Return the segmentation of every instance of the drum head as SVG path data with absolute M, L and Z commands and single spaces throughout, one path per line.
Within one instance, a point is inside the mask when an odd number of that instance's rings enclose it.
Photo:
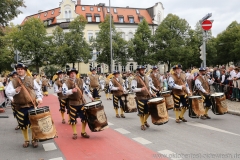
M 159 97 L 157 98 L 153 98 L 147 101 L 150 102 L 155 102 L 163 100 L 163 98 Z
M 90 102 L 84 105 L 85 107 L 89 107 L 98 105 L 102 103 L 102 101 L 93 101 L 95 102 Z
M 163 94 L 167 94 L 172 92 L 170 91 L 163 91 L 159 93 Z
M 192 97 L 187 97 L 191 99 L 202 98 L 201 96 L 190 96 Z
M 211 94 L 212 98 L 213 97 L 223 96 L 225 94 L 223 93 L 218 92 L 216 93 Z

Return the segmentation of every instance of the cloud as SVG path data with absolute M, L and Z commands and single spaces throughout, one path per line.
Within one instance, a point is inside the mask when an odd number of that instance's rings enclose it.
M 239 10 L 240 2 L 239 0 L 233 0 L 229 1 L 223 0 L 162 0 L 161 1 L 165 9 L 164 12 L 165 17 L 170 13 L 175 14 L 181 18 L 186 19 L 190 25 L 193 29 L 197 22 L 208 13 L 212 13 L 214 15 L 210 19 L 214 20 L 212 31 L 214 37 L 215 36 L 225 30 L 228 25 L 233 21 L 239 21 L 240 14 Z M 26 8 L 20 8 L 24 12 L 12 21 L 16 24 L 20 24 L 23 21 L 25 17 L 30 15 L 35 14 L 40 10 L 48 10 L 59 7 L 60 0 L 42 0 L 38 1 L 34 0 L 25 0 Z M 121 1 L 111 0 L 111 5 L 118 7 L 125 7 L 127 6 L 135 8 L 147 8 L 151 7 L 156 3 L 161 0 L 122 0 Z M 109 0 L 81 0 L 82 4 L 90 5 L 102 3 L 109 5 Z

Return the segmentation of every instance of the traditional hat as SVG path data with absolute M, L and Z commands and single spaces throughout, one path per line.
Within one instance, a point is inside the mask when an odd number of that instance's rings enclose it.
M 71 68 L 73 69 L 68 70 L 67 74 L 69 75 L 71 72 L 76 72 L 74 73 L 78 74 L 78 72 L 75 68 Z
M 63 74 L 65 73 L 61 70 L 59 70 L 55 73 L 58 75 L 59 74 Z
M 15 65 L 15 69 L 20 68 L 24 68 L 22 69 L 27 70 L 28 67 L 22 63 L 19 63 Z
M 18 73 L 16 71 L 13 71 L 8 75 L 12 77 L 15 73 L 16 74 Z
M 177 68 L 181 69 L 182 67 L 182 65 L 178 64 L 179 65 L 175 65 L 171 68 L 173 69 L 177 69 Z
M 205 71 L 207 70 L 203 67 L 199 68 L 199 71 Z
M 121 74 L 120 73 L 119 71 L 115 71 L 114 70 L 113 75 L 117 74 Z
M 146 67 L 144 66 L 139 66 L 138 65 L 137 70 L 143 69 L 146 69 Z
M 90 69 L 91 73 L 92 71 L 96 71 L 96 68 L 91 67 L 93 68 Z
M 33 73 L 32 76 L 38 75 L 38 73 Z
M 152 69 L 158 69 L 158 67 L 156 66 L 152 66 Z

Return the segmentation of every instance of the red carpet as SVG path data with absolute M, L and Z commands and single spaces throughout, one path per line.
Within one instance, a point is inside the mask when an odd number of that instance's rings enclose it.
M 144 160 L 157 159 L 152 156 L 157 153 L 130 139 L 124 136 L 110 128 L 107 129 L 101 132 L 94 133 L 89 130 L 88 125 L 85 131 L 90 135 L 90 139 L 85 139 L 81 137 L 81 123 L 77 124 L 78 137 L 77 141 L 72 139 L 72 133 L 73 135 L 72 129 L 70 125 L 61 123 L 61 116 L 59 110 L 59 103 L 57 97 L 53 95 L 50 95 L 42 100 L 45 102 L 40 106 L 49 106 L 51 111 L 52 117 L 55 123 L 56 128 L 58 133 L 58 138 L 55 138 L 55 141 L 63 153 L 67 160 L 127 160 Z M 68 120 L 68 116 L 65 114 L 66 121 Z M 80 122 L 80 119 L 77 120 Z

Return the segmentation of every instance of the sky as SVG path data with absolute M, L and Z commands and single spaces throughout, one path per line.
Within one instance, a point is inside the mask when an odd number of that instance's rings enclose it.
M 111 5 L 118 7 L 125 7 L 127 6 L 135 8 L 148 8 L 154 6 L 158 2 L 162 2 L 164 9 L 164 18 L 170 13 L 174 14 L 187 21 L 193 30 L 197 22 L 208 13 L 212 13 L 212 17 L 208 20 L 214 20 L 212 30 L 212 35 L 215 36 L 225 30 L 228 25 L 235 20 L 239 22 L 240 18 L 240 13 L 239 9 L 240 5 L 240 0 L 182 0 L 111 0 Z M 63 0 L 25 0 L 26 8 L 19 8 L 24 13 L 15 18 L 12 22 L 15 24 L 19 24 L 23 21 L 25 17 L 30 15 L 35 14 L 40 10 L 48 10 L 59 7 L 59 3 Z M 102 3 L 109 5 L 109 0 L 81 0 L 81 4 L 90 5 Z

